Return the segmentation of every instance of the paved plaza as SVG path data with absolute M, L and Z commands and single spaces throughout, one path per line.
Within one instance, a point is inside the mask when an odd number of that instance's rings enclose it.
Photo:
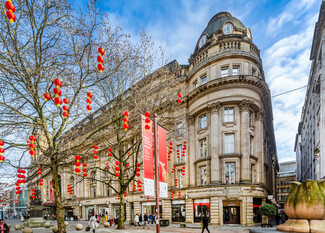
M 211 233 L 218 233 L 216 232 L 225 233 L 236 233 L 234 232 L 243 233 L 250 233 L 248 232 L 257 233 L 269 233 L 276 232 L 275 228 L 250 227 L 239 225 L 233 224 L 235 225 L 229 224 L 231 225 L 215 226 L 210 225 L 209 228 Z M 150 229 L 143 229 L 142 227 L 138 227 L 130 226 L 126 224 L 126 230 L 117 230 L 115 225 L 106 229 L 102 224 L 96 231 L 96 233 L 109 232 L 113 233 L 118 232 L 128 233 L 155 232 L 155 225 L 150 223 Z M 200 224 L 187 224 L 187 228 L 180 228 L 180 224 L 171 224 L 167 227 L 161 227 L 161 232 L 166 233 L 192 233 L 201 232 Z M 72 233 L 76 233 L 85 232 L 85 230 L 79 231 L 74 230 L 77 223 L 81 223 L 85 228 L 89 223 L 85 221 L 68 221 L 69 224 L 67 228 L 67 232 Z M 8 219 L 4 222 L 11 224 L 11 232 L 16 233 L 21 232 L 21 230 L 17 231 L 13 229 L 16 224 L 21 224 L 20 220 L 14 219 Z M 33 228 L 33 233 L 52 233 L 51 227 L 47 229 L 43 227 L 41 228 Z M 56 221 L 51 221 L 52 225 L 56 224 Z

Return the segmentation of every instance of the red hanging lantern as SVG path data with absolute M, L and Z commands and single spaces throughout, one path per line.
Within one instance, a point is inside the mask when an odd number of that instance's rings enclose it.
M 54 80 L 54 85 L 56 86 L 53 90 L 53 92 L 55 95 L 54 101 L 57 106 L 60 107 L 61 104 L 62 106 L 62 102 L 63 103 L 61 98 L 59 97 L 62 93 L 60 89 L 62 87 L 62 83 L 61 80 L 57 79 Z
M 181 199 L 181 192 L 179 190 L 178 195 L 178 199 Z
M 98 50 L 99 56 L 98 55 L 97 60 L 99 63 L 97 67 L 101 74 L 102 72 L 103 70 L 104 72 L 104 64 L 103 66 L 104 60 L 102 56 L 106 53 L 105 52 L 104 50 L 101 46 Z
M 109 147 L 108 149 L 108 157 L 110 158 L 112 155 L 111 151 L 112 153 L 112 151 Z
M 78 155 L 76 155 L 75 158 L 76 159 L 75 166 L 76 166 L 75 170 L 76 174 L 79 174 L 80 172 L 80 167 L 79 169 L 80 164 L 79 160 L 82 158 Z
M 88 105 L 87 104 L 87 108 L 88 112 L 92 110 L 92 107 L 89 105 L 92 103 L 91 99 L 93 96 L 91 92 L 88 92 L 87 95 L 87 100 L 86 101 Z
M 4 162 L 3 161 L 5 158 L 2 154 L 6 151 L 1 147 L 4 146 L 4 142 L 0 140 L 0 162 Z
M 29 145 L 28 145 L 30 149 L 30 150 L 29 152 L 32 157 L 34 157 L 36 153 L 35 150 L 36 147 L 34 143 L 36 140 L 36 139 L 32 134 L 29 138 L 30 142 L 31 141 Z
M 124 126 L 123 126 L 125 130 L 126 132 L 129 127 L 128 122 L 128 118 L 129 114 L 128 111 L 125 111 L 124 114 L 123 123 L 124 121 Z
M 168 160 L 169 162 L 171 157 L 173 146 L 172 148 L 173 143 L 171 141 L 169 144 Z
M 178 95 L 178 102 L 180 105 L 182 101 L 181 100 L 182 94 L 180 92 Z
M 148 130 L 150 129 L 150 125 L 149 125 L 151 121 L 149 118 L 150 117 L 150 113 L 148 112 L 146 112 L 145 115 L 146 119 L 145 120 L 146 126 L 145 124 L 145 129 Z
M 171 191 L 171 198 L 173 198 L 174 192 L 175 191 Z
M 147 196 L 147 202 L 149 202 L 149 196 Z
M 66 118 L 70 117 L 69 116 L 68 112 L 69 110 L 69 109 L 66 104 L 70 103 L 68 102 L 70 101 L 66 98 L 64 98 L 63 101 L 65 105 L 64 105 L 62 109 L 64 110 L 63 114 L 62 115 Z
M 43 185 L 43 179 L 40 179 L 39 182 L 40 187 L 44 186 Z
M 9 19 L 11 23 L 15 22 L 16 21 L 16 17 L 14 13 L 16 10 L 13 4 L 12 4 L 11 0 L 7 0 L 9 1 L 6 1 L 5 6 L 6 7 L 8 11 L 6 13 L 7 18 Z
M 46 101 L 47 101 L 51 99 L 51 97 L 49 93 L 44 93 L 45 102 Z
M 94 153 L 93 151 L 94 155 L 94 159 L 97 160 L 98 158 L 97 153 L 98 153 L 97 149 L 98 151 L 98 146 L 94 146 Z
M 118 200 L 120 200 L 120 195 L 118 195 Z

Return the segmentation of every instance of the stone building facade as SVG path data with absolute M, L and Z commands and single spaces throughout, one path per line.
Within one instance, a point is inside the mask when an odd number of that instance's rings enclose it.
M 301 182 L 310 179 L 317 180 L 325 178 L 325 110 L 324 106 L 325 100 L 325 84 L 322 77 L 325 72 L 325 66 L 322 61 L 325 56 L 323 48 L 325 39 L 325 2 L 322 0 L 318 21 L 315 26 L 314 34 L 310 58 L 312 62 L 310 72 L 304 105 L 302 109 L 301 120 L 298 126 L 298 131 L 296 138 L 295 148 L 297 164 L 297 181 Z
M 288 161 L 290 162 L 285 162 L 279 163 L 279 171 L 277 175 L 277 199 L 278 203 L 282 209 L 284 208 L 284 204 L 288 195 L 289 195 L 290 189 L 290 183 L 296 181 L 296 161 Z
M 174 147 L 181 150 L 185 140 L 187 142 L 186 159 L 173 157 L 168 164 L 169 169 L 168 188 L 176 193 L 173 199 L 162 199 L 160 203 L 162 219 L 167 219 L 171 222 L 182 222 L 191 223 L 200 222 L 203 210 L 209 214 L 211 224 L 225 224 L 225 211 L 229 213 L 229 223 L 236 223 L 246 225 L 252 225 L 261 221 L 261 217 L 258 212 L 258 207 L 267 201 L 267 195 L 276 195 L 276 173 L 278 168 L 270 93 L 265 79 L 259 50 L 252 40 L 252 35 L 250 29 L 245 27 L 240 21 L 227 12 L 222 12 L 215 15 L 210 21 L 198 40 L 193 53 L 190 57 L 188 65 L 178 65 L 178 71 L 172 75 L 176 76 L 178 82 L 174 88 L 176 93 L 183 93 L 182 102 L 177 110 L 170 113 L 173 119 L 166 123 L 169 133 L 168 138 L 174 143 Z M 119 201 L 116 195 L 105 185 L 96 181 L 96 179 L 105 179 L 104 174 L 100 172 L 88 174 L 94 179 L 83 182 L 76 182 L 76 177 L 72 175 L 73 167 L 61 171 L 61 179 L 62 189 L 68 184 L 73 184 L 73 196 L 63 192 L 64 205 L 68 217 L 76 216 L 80 219 L 88 219 L 90 213 L 108 214 L 110 218 L 117 217 L 119 210 Z M 126 222 L 132 222 L 135 214 L 154 213 L 155 209 L 155 204 L 154 200 L 147 201 L 142 193 L 133 193 L 131 186 L 126 201 Z M 73 128 L 69 131 L 79 135 L 79 130 L 86 121 L 88 126 L 101 116 L 96 111 L 91 119 L 86 119 L 80 123 L 78 130 Z M 44 187 L 43 194 L 43 199 L 45 203 L 50 199 L 50 187 Z M 187 167 L 185 176 L 180 175 L 183 166 Z M 175 164 L 175 173 L 170 172 Z M 43 180 L 49 180 L 49 176 L 44 176 Z M 175 178 L 178 178 L 178 183 L 175 187 Z M 179 191 L 181 199 L 177 198 Z

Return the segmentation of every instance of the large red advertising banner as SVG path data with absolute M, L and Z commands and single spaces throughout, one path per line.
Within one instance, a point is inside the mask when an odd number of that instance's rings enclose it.
M 141 114 L 142 126 L 142 135 L 143 155 L 143 159 L 144 179 L 144 195 L 149 196 L 153 196 L 155 195 L 154 190 L 155 192 L 154 186 L 155 188 L 154 179 L 154 170 L 153 149 L 153 145 L 152 122 L 149 123 L 150 129 L 148 130 L 145 129 L 145 125 L 146 125 L 145 121 L 146 117 L 145 116 Z
M 167 168 L 167 144 L 166 140 L 167 136 L 167 131 L 163 128 L 159 126 L 158 127 L 158 143 L 159 163 L 159 181 L 160 187 L 159 185 L 160 192 L 159 196 L 162 198 L 168 198 L 168 190 L 167 181 L 168 177 Z

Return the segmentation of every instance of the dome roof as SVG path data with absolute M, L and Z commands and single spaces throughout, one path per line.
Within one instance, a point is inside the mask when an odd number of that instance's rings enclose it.
M 210 36 L 214 33 L 220 31 L 222 31 L 222 28 L 224 24 L 229 22 L 233 24 L 234 28 L 239 31 L 244 31 L 245 29 L 245 27 L 242 22 L 241 22 L 237 19 L 233 17 L 232 16 L 229 12 L 221 12 L 212 17 L 207 26 L 204 30 L 202 34 L 207 34 Z

